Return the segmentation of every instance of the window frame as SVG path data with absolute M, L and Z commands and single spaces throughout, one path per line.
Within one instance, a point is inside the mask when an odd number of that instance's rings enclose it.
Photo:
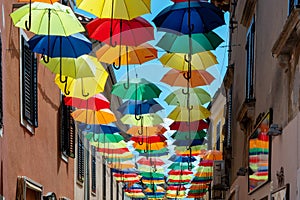
M 29 39 L 26 33 L 21 29 L 19 29 L 20 31 L 19 43 L 20 47 L 19 61 L 19 65 L 20 71 L 19 69 L 20 75 L 20 121 L 21 125 L 25 127 L 30 133 L 34 135 L 35 133 L 35 128 L 37 128 L 37 126 L 32 125 L 24 118 L 23 95 L 23 78 L 22 80 L 23 74 L 23 55 L 22 42 L 22 38 L 24 38 L 27 42 Z M 38 99 L 35 100 L 37 101 L 36 103 L 38 104 Z M 38 113 L 38 109 L 36 112 Z M 38 105 L 36 106 L 38 107 Z M 38 120 L 37 118 L 36 120 Z M 37 99 L 37 96 L 36 97 Z
M 25 176 L 18 176 L 17 179 L 17 193 L 16 200 L 26 200 L 26 192 L 27 188 L 39 193 L 40 193 L 40 199 L 42 199 L 43 191 L 43 186 L 40 184 L 36 182 Z

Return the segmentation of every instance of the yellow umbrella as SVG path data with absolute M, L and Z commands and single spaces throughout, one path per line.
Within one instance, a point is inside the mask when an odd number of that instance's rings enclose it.
M 141 64 L 151 60 L 157 58 L 157 50 L 152 46 L 149 44 L 145 43 L 138 46 L 130 46 L 118 45 L 114 47 L 107 45 L 105 45 L 99 49 L 96 53 L 96 55 L 99 61 L 104 62 L 110 64 L 120 65 L 135 64 Z
M 75 121 L 77 121 L 88 124 L 108 124 L 116 121 L 116 118 L 114 114 L 111 110 L 107 109 L 102 109 L 98 111 L 86 109 L 78 109 L 71 114 Z
M 144 14 L 149 13 L 150 13 L 151 5 L 151 0 L 76 0 L 76 4 L 78 8 L 84 10 L 93 14 L 100 18 L 105 18 L 124 19 L 129 20 Z
M 109 168 L 122 169 L 130 169 L 135 168 L 135 165 L 133 163 L 129 162 L 124 162 L 120 163 L 111 163 L 107 165 Z
M 142 118 L 141 120 L 137 120 L 134 115 L 127 114 L 122 117 L 121 120 L 124 124 L 128 124 L 136 126 L 150 127 L 155 125 L 159 125 L 159 124 L 163 123 L 163 120 L 158 114 L 154 113 L 147 113 L 149 114 L 145 114 L 139 115 L 143 117 Z
M 52 3 L 60 1 L 58 0 L 18 0 L 18 2 L 26 2 L 27 3 L 31 1 L 32 2 L 40 2 L 49 3 L 54 4 Z
M 192 55 L 191 66 L 191 70 L 204 70 L 218 63 L 215 55 L 209 51 L 207 51 L 198 53 Z M 186 54 L 176 53 L 166 53 L 159 59 L 161 63 L 165 66 L 173 68 L 179 70 L 184 71 L 188 71 L 188 62 L 186 62 L 186 58 L 187 56 Z
M 157 126 L 143 127 L 142 128 L 139 126 L 133 126 L 129 129 L 128 129 L 127 133 L 133 136 L 140 136 L 140 133 L 145 133 L 146 136 L 153 136 L 158 134 L 162 134 L 167 131 L 167 129 L 161 125 L 155 125 Z
M 150 180 L 146 179 L 142 179 L 142 182 L 145 184 L 151 185 L 152 184 L 165 184 L 165 181 L 163 180 L 158 180 L 152 179 Z
M 195 106 L 190 110 L 186 107 L 176 107 L 167 117 L 176 121 L 183 121 L 188 122 L 189 120 L 189 110 L 190 112 L 190 121 L 197 121 L 199 120 L 208 118 L 210 115 L 211 114 L 209 110 L 202 106 Z
M 76 97 L 82 99 L 87 99 L 103 91 L 105 86 L 108 75 L 108 74 L 102 65 L 96 65 L 96 68 L 95 77 L 85 77 L 83 78 L 75 79 L 68 77 L 66 83 L 61 83 L 60 79 L 64 80 L 65 78 L 63 75 L 61 79 L 59 75 L 56 75 L 55 80 L 55 82 L 62 91 L 67 96 Z

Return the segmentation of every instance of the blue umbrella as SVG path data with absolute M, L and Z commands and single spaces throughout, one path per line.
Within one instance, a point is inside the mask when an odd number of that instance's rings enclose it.
M 170 161 L 177 162 L 192 162 L 196 161 L 196 158 L 194 157 L 184 156 L 180 156 L 172 155 L 169 159 Z
M 63 57 L 76 58 L 84 54 L 88 54 L 91 52 L 92 48 L 92 44 L 83 34 L 77 33 L 69 36 L 43 35 L 36 35 L 34 36 L 28 41 L 30 49 L 34 52 L 37 53 L 51 57 Z M 50 46 L 49 50 L 47 49 L 48 45 Z
M 221 9 L 218 8 L 211 3 L 195 1 L 191 2 L 186 2 L 176 3 L 163 9 L 153 20 L 159 31 L 172 32 L 186 34 L 202 33 L 206 33 L 216 28 L 225 24 L 224 18 L 224 14 Z M 188 22 L 190 18 L 190 23 Z
M 113 126 L 98 124 L 89 124 L 81 123 L 79 124 L 78 125 L 78 129 L 84 132 L 102 133 L 111 134 L 120 132 L 120 131 L 117 127 Z
M 173 145 L 182 146 L 188 146 L 192 147 L 193 146 L 202 145 L 204 141 L 204 138 L 200 139 L 196 139 L 189 141 L 191 140 L 175 140 L 173 143 Z
M 154 113 L 158 111 L 163 109 L 163 108 L 158 102 L 153 99 L 148 99 L 150 100 L 129 100 L 123 103 L 118 109 L 119 112 L 123 114 L 134 114 L 138 115 L 150 113 Z

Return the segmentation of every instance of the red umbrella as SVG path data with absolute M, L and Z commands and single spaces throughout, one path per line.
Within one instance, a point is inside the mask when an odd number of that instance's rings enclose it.
M 160 134 L 161 135 L 149 136 L 150 137 L 146 136 L 133 136 L 131 139 L 132 141 L 140 143 L 152 143 L 163 142 L 167 140 L 167 139 L 164 135 Z
M 167 173 L 170 175 L 190 175 L 194 173 L 192 171 L 184 170 L 183 171 L 177 170 L 172 170 Z
M 122 154 L 128 152 L 130 152 L 127 147 L 125 148 L 118 148 L 114 149 L 106 148 L 97 148 L 97 151 L 102 153 L 117 154 Z
M 156 166 L 160 166 L 165 164 L 165 162 L 159 158 L 150 158 L 148 159 L 144 157 L 140 159 L 136 162 L 139 164 L 143 165 L 154 166 L 154 165 Z
M 97 94 L 91 97 L 86 100 L 74 97 L 65 97 L 64 99 L 65 105 L 76 107 L 76 108 L 81 109 L 97 110 L 97 111 L 101 109 L 110 108 L 110 103 L 106 97 L 104 95 L 100 94 Z
M 115 46 L 116 45 L 120 45 L 137 46 L 150 40 L 154 40 L 154 29 L 152 25 L 147 21 L 141 17 L 138 17 L 131 20 L 116 19 L 102 18 L 101 19 L 97 18 L 92 21 L 85 26 L 87 30 L 90 38 Z
M 213 166 L 213 160 L 202 160 L 201 162 L 200 160 L 199 166 Z
M 167 190 L 181 191 L 185 191 L 186 190 L 185 186 L 181 185 L 171 185 L 167 187 Z
M 199 120 L 201 121 L 196 121 L 190 122 L 190 124 L 188 122 L 185 122 L 175 121 L 170 125 L 170 129 L 172 130 L 176 130 L 184 132 L 193 131 L 197 131 L 201 130 L 206 129 L 209 127 L 209 124 L 203 120 Z M 190 125 L 190 129 L 189 130 L 189 125 Z

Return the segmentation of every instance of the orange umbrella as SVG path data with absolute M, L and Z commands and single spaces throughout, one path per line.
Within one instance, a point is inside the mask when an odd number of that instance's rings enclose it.
M 204 156 L 203 155 L 203 160 L 222 160 L 223 157 L 222 152 L 221 152 L 217 150 L 208 150 Z
M 144 133 L 144 135 L 149 136 L 157 135 L 158 134 L 163 134 L 166 130 L 167 132 L 167 129 L 161 125 L 155 125 L 157 126 L 145 127 L 143 126 L 142 130 L 140 126 L 133 126 L 129 129 L 128 129 L 127 133 L 133 136 L 142 136 L 138 133 Z
M 135 165 L 134 164 L 130 162 L 126 162 L 120 163 L 116 162 L 118 163 L 111 163 L 107 165 L 109 168 L 120 169 L 130 169 L 135 168 Z
M 40 2 L 49 3 L 54 4 L 52 3 L 57 2 L 60 0 L 31 0 L 32 3 L 33 2 Z M 18 0 L 18 2 L 26 2 L 26 3 L 30 2 L 30 0 Z
M 112 111 L 108 109 L 102 109 L 98 111 L 85 109 L 78 109 L 71 114 L 75 121 L 77 121 L 88 124 L 108 124 L 116 121 L 116 118 Z
M 204 70 L 192 70 L 191 73 L 191 78 L 189 81 L 189 86 L 192 88 L 199 86 L 209 85 L 215 79 L 211 74 Z M 161 82 L 163 82 L 169 85 L 174 86 L 187 87 L 187 81 L 184 77 L 184 71 L 180 71 L 175 69 L 172 69 L 166 73 L 161 80 Z
M 133 146 L 135 149 L 146 150 L 159 150 L 167 146 L 167 143 L 165 142 L 156 142 L 158 143 L 154 143 L 150 145 L 151 144 L 145 143 L 140 144 L 138 143 L 134 143 Z

